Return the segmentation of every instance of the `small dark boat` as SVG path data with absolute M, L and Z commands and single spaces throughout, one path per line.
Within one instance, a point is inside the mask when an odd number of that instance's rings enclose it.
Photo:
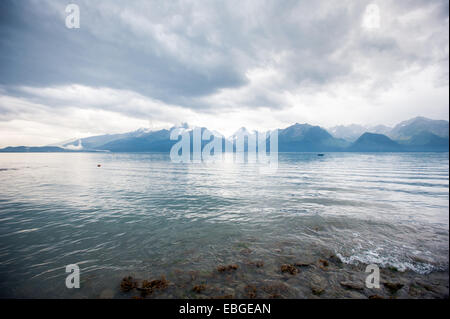
M 320 153 L 318 154 L 316 155 L 318 156 L 324 156 L 324 154 Z

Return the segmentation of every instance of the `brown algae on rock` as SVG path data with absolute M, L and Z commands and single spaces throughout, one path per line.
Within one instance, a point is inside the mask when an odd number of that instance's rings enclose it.
M 293 265 L 287 264 L 283 264 L 281 267 L 281 271 L 282 273 L 286 273 L 286 272 L 292 275 L 294 275 L 298 273 L 300 271 Z
M 422 275 L 412 272 L 401 272 L 386 268 L 381 268 L 382 278 L 381 284 L 382 288 L 377 291 L 366 288 L 364 284 L 364 265 L 352 265 L 340 263 L 328 254 L 307 259 L 292 254 L 273 261 L 269 260 L 267 266 L 256 258 L 248 260 L 237 260 L 242 264 L 223 264 L 207 271 L 191 270 L 187 269 L 175 271 L 167 274 L 173 282 L 169 285 L 165 277 L 153 280 L 138 280 L 130 276 L 123 278 L 120 284 L 120 288 L 123 292 L 138 291 L 141 297 L 151 296 L 157 298 L 263 298 L 328 298 L 367 298 L 371 299 L 396 298 L 448 298 L 448 272 L 434 272 L 430 274 Z M 103 293 L 104 298 L 121 296 Z M 157 289 L 169 288 L 168 291 L 155 293 Z
M 168 287 L 168 282 L 165 278 L 165 276 L 162 276 L 161 279 L 157 279 L 149 281 L 147 280 L 143 280 L 139 288 L 137 281 L 133 279 L 130 275 L 122 279 L 120 286 L 123 292 L 128 292 L 135 289 L 141 292 L 141 297 L 144 297 L 148 295 L 153 293 L 157 289 L 164 289 Z
M 244 289 L 245 292 L 245 296 L 250 299 L 255 299 L 257 295 L 257 291 L 255 286 L 251 285 L 247 285 Z
M 120 285 L 121 289 L 123 292 L 127 292 L 137 287 L 137 282 L 133 280 L 133 277 L 129 276 L 123 278 Z
M 229 265 L 224 266 L 222 265 L 217 267 L 217 271 L 220 272 L 234 271 L 238 269 L 238 265 L 234 264 Z
M 205 284 L 201 284 L 199 285 L 195 285 L 192 290 L 193 291 L 197 293 L 200 293 L 206 289 L 206 285 Z

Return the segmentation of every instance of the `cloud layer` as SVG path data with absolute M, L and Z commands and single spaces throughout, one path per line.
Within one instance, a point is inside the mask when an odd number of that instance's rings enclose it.
M 242 126 L 267 129 L 306 121 L 327 126 L 357 122 L 365 124 L 390 124 L 418 115 L 434 118 L 448 118 L 448 74 L 449 36 L 448 1 L 264 1 L 260 0 L 248 1 L 72 1 L 80 6 L 81 29 L 66 29 L 65 1 L 7 1 L 0 2 L 0 145 L 37 144 L 78 136 L 135 129 L 139 126 L 163 127 L 182 122 L 203 125 L 228 133 Z

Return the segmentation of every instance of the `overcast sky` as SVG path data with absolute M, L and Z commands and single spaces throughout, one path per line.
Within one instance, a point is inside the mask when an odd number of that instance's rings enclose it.
M 197 126 L 206 126 L 228 135 L 243 126 L 262 130 L 286 127 L 296 122 L 327 126 L 350 123 L 391 125 L 419 115 L 435 119 L 448 119 L 449 93 L 449 1 L 418 0 L 292 1 L 237 0 L 203 1 L 114 1 L 0 0 L 0 147 L 11 145 L 45 145 L 76 137 L 135 130 L 141 127 L 166 128 L 184 122 Z M 80 7 L 80 29 L 66 28 L 66 7 L 71 1 Z

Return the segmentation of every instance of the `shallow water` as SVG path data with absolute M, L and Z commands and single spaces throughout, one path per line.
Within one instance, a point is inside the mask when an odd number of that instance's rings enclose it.
M 171 164 L 168 154 L 83 154 L 31 153 L 27 154 L 0 154 L 0 297 L 34 297 L 67 298 L 98 297 L 102 291 L 117 291 L 122 277 L 129 274 L 139 277 L 157 276 L 194 271 L 198 273 L 210 271 L 220 264 L 244 264 L 249 260 L 264 260 L 266 272 L 254 274 L 255 280 L 278 268 L 280 263 L 301 259 L 316 259 L 325 254 L 336 254 L 343 262 L 352 264 L 371 263 L 424 274 L 441 270 L 448 271 L 449 251 L 449 153 L 384 153 L 380 154 L 328 153 L 322 158 L 313 153 L 279 153 L 279 167 L 275 174 L 261 174 L 257 165 L 226 162 L 213 164 Z M 76 263 L 81 267 L 81 289 L 65 288 L 65 265 Z

